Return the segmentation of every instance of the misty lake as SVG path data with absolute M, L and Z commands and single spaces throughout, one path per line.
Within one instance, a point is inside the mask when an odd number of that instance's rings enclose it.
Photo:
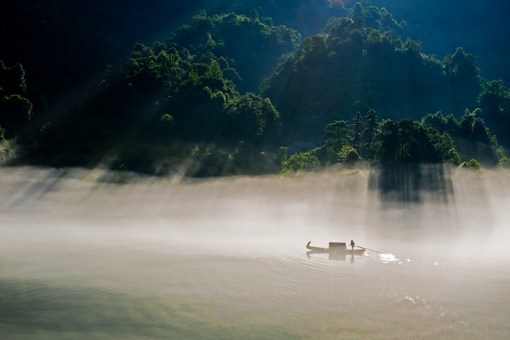
M 510 263 L 509 231 L 510 173 L 499 171 L 474 172 L 451 169 L 446 191 L 431 190 L 421 193 L 418 199 L 404 200 L 381 194 L 368 170 L 339 172 L 335 170 L 296 176 L 240 177 L 195 181 L 170 178 L 132 178 L 124 184 L 113 183 L 117 175 L 99 171 L 22 169 L 2 168 L 0 178 L 0 334 L 2 339 L 244 339 L 506 339 L 510 337 Z M 326 254 L 307 254 L 306 243 L 327 247 L 329 241 L 348 242 L 353 238 L 358 245 L 372 249 L 364 255 L 332 259 Z

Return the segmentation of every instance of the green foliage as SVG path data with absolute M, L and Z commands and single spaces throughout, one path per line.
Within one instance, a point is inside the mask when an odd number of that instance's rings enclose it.
M 476 159 L 472 159 L 468 161 L 461 164 L 461 167 L 464 168 L 472 169 L 477 170 L 481 168 L 481 164 Z
M 6 140 L 3 137 L 4 130 L 0 127 L 0 165 L 8 164 L 9 162 L 16 161 L 16 147 L 14 143 L 12 141 Z
M 356 162 L 356 161 L 360 160 L 360 157 L 358 153 L 355 148 L 349 145 L 344 145 L 341 149 L 338 154 L 338 158 L 341 163 L 347 163 L 347 164 Z
M 275 158 L 270 154 L 254 145 L 244 142 L 240 142 L 233 148 L 219 148 L 214 146 L 196 145 L 187 150 L 189 156 L 187 160 L 188 166 L 186 170 L 186 175 L 197 177 L 206 177 L 245 174 L 254 174 L 252 175 L 274 172 L 278 171 L 278 165 Z
M 441 112 L 425 116 L 422 120 L 422 124 L 428 126 L 441 132 L 445 132 L 453 141 L 460 157 L 465 160 L 474 158 L 479 160 L 485 165 L 496 165 L 499 157 L 497 154 L 498 146 L 494 137 L 486 126 L 484 120 L 479 116 L 481 111 L 477 109 L 473 111 L 466 110 L 460 121 L 460 122 L 451 115 L 445 117 Z M 459 158 L 453 154 L 453 159 Z
M 352 120 L 352 128 L 351 143 L 356 149 L 360 149 L 363 130 L 363 122 L 361 114 L 358 110 Z
M 307 152 L 295 154 L 286 159 L 282 162 L 281 173 L 284 174 L 289 174 L 294 172 L 310 170 L 317 168 L 321 165 L 320 161 L 314 153 L 314 151 Z
M 366 114 L 361 116 L 361 135 L 359 141 L 359 146 L 353 145 L 357 150 L 360 154 L 360 156 L 367 159 L 372 159 L 373 155 L 372 143 L 378 126 L 377 120 L 377 116 L 375 111 L 371 109 Z
M 442 61 L 422 53 L 419 44 L 411 40 L 403 43 L 393 31 L 383 31 L 372 28 L 366 24 L 368 8 L 356 4 L 350 18 L 341 18 L 332 23 L 328 35 L 318 35 L 304 40 L 296 56 L 284 59 L 264 85 L 263 95 L 269 97 L 280 112 L 284 126 L 292 125 L 292 130 L 286 130 L 292 137 L 296 134 L 308 134 L 307 139 L 317 141 L 320 135 L 314 126 L 322 126 L 333 120 L 350 118 L 354 111 L 365 112 L 372 107 L 383 118 L 400 118 L 419 119 L 427 113 L 441 110 L 461 115 L 465 108 L 474 108 L 480 87 L 480 76 L 474 58 L 459 48 Z
M 252 143 L 256 142 L 260 143 L 265 135 L 274 130 L 276 124 L 279 118 L 279 114 L 268 98 L 263 98 L 252 93 L 248 93 L 245 95 L 233 98 L 227 105 L 227 109 L 230 116 L 228 128 L 226 129 L 225 133 L 232 136 L 234 139 L 247 141 Z M 244 126 L 240 130 L 239 126 Z
M 162 114 L 160 119 L 161 119 L 162 122 L 165 122 L 170 123 L 174 121 L 174 119 L 172 115 L 168 114 Z
M 277 151 L 278 159 L 280 162 L 280 164 L 288 158 L 288 147 L 279 147 Z
M 206 177 L 217 176 L 224 175 L 230 165 L 230 157 L 229 153 L 224 150 L 208 147 L 201 147 L 197 146 L 193 151 L 192 156 L 193 161 L 194 159 L 194 166 L 191 170 L 193 176 L 202 177 Z
M 176 169 L 182 163 L 191 164 L 186 174 L 196 176 L 212 176 L 242 173 L 262 173 L 272 171 L 280 163 L 282 173 L 289 173 L 337 163 L 351 163 L 360 159 L 409 164 L 449 162 L 458 165 L 463 160 L 474 158 L 484 165 L 508 162 L 484 121 L 490 122 L 503 133 L 510 106 L 509 93 L 501 82 L 485 82 L 478 98 L 482 111 L 474 109 L 481 81 L 474 57 L 458 49 L 442 61 L 422 53 L 419 44 L 409 39 L 403 43 L 396 34 L 405 28 L 386 11 L 364 2 L 354 5 L 346 18 L 335 18 L 328 23 L 328 34 L 316 35 L 304 40 L 296 53 L 291 55 L 300 40 L 299 33 L 284 26 L 276 26 L 255 11 L 249 16 L 230 14 L 209 15 L 199 12 L 188 25 L 181 26 L 165 43 L 156 42 L 151 47 L 138 42 L 119 68 L 108 68 L 98 88 L 65 108 L 33 123 L 30 138 L 23 138 L 24 155 L 36 163 L 64 166 L 74 165 L 91 166 L 104 162 L 113 168 L 161 174 Z M 0 61 L 0 126 L 8 139 L 25 126 L 34 108 L 27 96 L 23 68 L 19 65 L 9 68 Z M 288 156 L 288 149 L 279 147 L 297 141 L 319 148 Z M 279 65 L 264 85 L 263 95 L 258 95 L 257 89 L 264 77 L 268 76 L 282 54 Z M 379 125 L 375 109 L 385 120 Z M 342 7 L 339 2 L 330 2 L 332 6 Z M 435 112 L 418 121 L 426 112 Z M 440 111 L 453 113 L 445 117 Z M 404 116 L 410 119 L 393 120 Z
M 422 124 L 426 125 L 438 131 L 443 132 L 453 132 L 460 129 L 460 125 L 453 115 L 449 115 L 445 117 L 441 111 L 439 111 L 433 114 L 429 114 L 422 118 Z
M 268 152 L 257 146 L 243 141 L 241 141 L 237 145 L 233 154 L 232 153 L 234 167 L 233 171 L 236 173 L 247 174 L 256 174 L 273 173 L 278 171 L 281 164 L 281 159 L 278 159 L 278 156 L 271 152 Z
M 456 148 L 455 143 L 451 137 L 446 133 L 438 131 L 432 128 L 426 128 L 427 134 L 434 148 L 436 153 L 440 156 L 442 162 L 444 162 L 456 165 L 460 164 L 462 158 Z
M 12 138 L 16 136 L 32 116 L 33 106 L 31 102 L 26 96 L 27 86 L 26 88 L 25 73 L 23 68 L 20 64 L 16 64 L 12 67 L 7 67 L 1 59 L 0 61 L 0 125 L 4 130 L 4 136 L 7 138 Z
M 7 95 L 2 98 L 2 109 L 14 116 L 19 117 L 20 120 L 28 119 L 31 117 L 33 108 L 32 104 L 30 100 L 18 94 L 13 94 L 11 95 Z M 13 117 L 12 119 L 17 119 Z
M 123 169 L 150 172 L 159 167 L 159 159 L 169 157 L 163 150 L 177 151 L 171 145 L 184 144 L 216 145 L 211 153 L 203 152 L 201 158 L 195 161 L 202 164 L 195 174 L 232 173 L 243 167 L 239 162 L 245 161 L 253 165 L 258 159 L 263 169 L 270 169 L 274 160 L 259 147 L 272 143 L 277 138 L 279 114 L 270 100 L 251 93 L 240 95 L 233 81 L 226 76 L 235 62 L 230 53 L 251 53 L 232 46 L 234 50 L 230 51 L 225 44 L 241 37 L 244 28 L 248 30 L 253 38 L 271 40 L 275 46 L 284 46 L 293 33 L 243 16 L 231 15 L 211 16 L 197 15 L 189 28 L 184 26 L 166 43 L 157 42 L 151 47 L 139 43 L 134 46 L 132 54 L 117 70 L 107 69 L 96 94 L 86 97 L 85 103 L 80 103 L 68 113 L 63 121 L 50 121 L 47 127 L 36 133 L 33 140 L 28 143 L 27 155 L 33 159 L 41 159 L 55 165 L 69 165 L 92 164 L 105 158 L 105 149 L 110 155 L 112 167 L 116 168 L 121 165 Z M 242 141 L 256 145 L 249 158 L 244 148 L 233 149 Z M 199 29 L 200 35 L 180 46 L 177 42 L 186 35 L 194 32 Z M 231 168 L 226 169 L 215 166 L 221 160 L 229 160 Z M 176 153 L 173 160 L 186 158 L 185 153 Z M 253 166 L 246 163 L 245 170 L 252 171 Z M 218 170 L 202 170 L 206 168 Z
M 453 142 L 449 137 L 433 129 L 408 120 L 402 120 L 398 122 L 388 120 L 384 120 L 379 126 L 377 133 L 374 139 L 374 150 L 376 159 L 382 163 L 438 163 L 444 161 L 457 161 L 454 151 L 455 149 Z
M 485 165 L 496 165 L 498 161 L 498 157 L 496 153 L 498 146 L 490 131 L 486 126 L 484 121 L 480 116 L 480 110 L 470 111 L 466 110 L 466 111 L 460 122 L 460 130 L 456 135 L 456 142 L 459 151 L 463 157 L 463 159 L 468 159 L 475 158 Z
M 479 70 L 477 70 L 474 58 L 474 56 L 465 53 L 462 47 L 457 47 L 454 53 L 445 57 L 445 72 L 461 78 L 466 76 L 466 79 L 470 79 L 474 76 L 478 76 Z
M 508 157 L 503 157 L 499 159 L 499 165 L 504 168 L 510 168 L 510 158 Z
M 17 63 L 11 67 L 7 66 L 1 59 L 0 61 L 0 94 L 5 95 L 5 94 L 22 93 L 26 91 L 27 87 L 25 79 L 25 72 L 21 64 Z
M 501 80 L 496 81 L 489 81 L 484 83 L 482 90 L 478 99 L 483 118 L 498 137 L 500 142 L 507 147 L 510 147 L 510 93 Z
M 301 39 L 298 32 L 283 26 L 276 26 L 270 23 L 261 21 L 257 14 L 249 17 L 232 13 L 227 14 L 209 15 L 203 13 L 194 17 L 190 25 L 182 25 L 167 43 L 171 46 L 176 45 L 188 49 L 191 54 L 199 55 L 207 52 L 211 53 L 217 58 L 223 58 L 225 68 L 229 70 L 230 79 L 234 81 L 241 92 L 253 92 L 257 91 L 263 79 L 269 75 L 281 55 L 291 52 L 296 48 Z
M 349 12 L 349 16 L 357 27 L 368 27 L 383 31 L 393 31 L 400 34 L 405 32 L 405 22 L 399 22 L 393 18 L 392 14 L 385 8 L 379 8 L 371 5 L 369 1 L 366 2 L 356 2 Z
M 338 160 L 338 154 L 341 149 L 346 146 L 350 145 L 351 139 L 351 130 L 348 121 L 336 121 L 325 126 L 323 137 L 324 136 L 323 141 L 327 156 L 327 161 L 331 163 L 336 163 Z

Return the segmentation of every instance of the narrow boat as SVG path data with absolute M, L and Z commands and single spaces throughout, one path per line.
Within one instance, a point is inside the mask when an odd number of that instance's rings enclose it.
M 347 248 L 346 243 L 340 242 L 329 242 L 329 248 L 325 248 L 321 247 L 311 246 L 311 241 L 309 241 L 306 246 L 306 248 L 312 251 L 308 253 L 328 253 L 343 254 L 360 255 L 364 255 L 366 248 L 358 247 L 358 249 L 351 249 Z

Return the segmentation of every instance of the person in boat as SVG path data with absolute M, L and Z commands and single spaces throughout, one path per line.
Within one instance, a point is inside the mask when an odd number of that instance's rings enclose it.
M 355 246 L 355 242 L 352 240 L 351 239 L 350 244 L 352 251 L 353 251 Z

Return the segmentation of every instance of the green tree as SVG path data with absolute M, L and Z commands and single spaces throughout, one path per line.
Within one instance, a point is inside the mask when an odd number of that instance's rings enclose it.
M 453 100 L 456 104 L 453 108 L 454 113 L 466 108 L 474 108 L 476 105 L 476 99 L 480 93 L 481 87 L 480 71 L 478 67 L 474 56 L 465 52 L 462 47 L 458 47 L 455 52 L 445 57 L 444 62 L 444 68 L 445 72 L 449 77 Z
M 464 160 L 473 158 L 478 159 L 486 165 L 493 165 L 497 164 L 497 159 L 503 157 L 497 156 L 498 145 L 495 138 L 485 124 L 484 120 L 480 117 L 481 111 L 478 109 L 473 111 L 466 110 L 459 123 L 452 115 L 445 116 L 440 112 L 433 114 L 429 114 L 422 119 L 422 124 L 449 135 L 455 145 L 455 149 L 458 150 L 458 157 L 454 154 L 449 158 L 454 159 L 460 158 Z
M 6 66 L 2 60 L 0 60 L 0 125 L 4 130 L 4 134 L 6 138 L 12 138 L 18 135 L 21 129 L 23 129 L 32 116 L 33 107 L 32 103 L 26 96 L 27 89 L 24 70 L 20 63 L 10 67 Z
M 408 120 L 402 120 L 398 122 L 388 120 L 384 120 L 380 125 L 374 140 L 374 145 L 376 158 L 382 163 L 438 163 L 452 157 L 453 142 L 447 137 L 432 129 L 415 122 Z
M 482 112 L 481 114 L 488 127 L 497 135 L 500 142 L 507 147 L 510 147 L 510 93 L 507 89 L 502 80 L 494 81 L 485 82 L 478 100 Z
M 351 144 L 355 149 L 360 150 L 361 148 L 362 141 L 363 125 L 363 120 L 360 112 L 358 111 L 357 111 L 353 118 L 352 123 L 352 133 Z
M 190 24 L 179 27 L 175 35 L 170 37 L 168 44 L 183 47 L 189 50 L 192 54 L 197 55 L 209 52 L 217 58 L 223 57 L 229 64 L 229 74 L 241 93 L 257 91 L 263 80 L 269 75 L 281 56 L 294 51 L 302 38 L 297 31 L 284 26 L 275 26 L 270 22 L 261 20 L 256 9 L 250 17 L 232 13 L 213 15 L 202 14 L 195 16 Z
M 340 150 L 338 154 L 338 158 L 341 163 L 345 163 L 348 164 L 353 163 L 361 159 L 358 153 L 355 148 L 349 145 L 344 145 Z
M 279 116 L 278 112 L 268 98 L 263 98 L 252 93 L 248 93 L 242 96 L 235 97 L 228 103 L 227 108 L 230 117 L 228 126 L 224 132 L 236 140 L 243 140 L 252 143 L 260 143 L 265 136 L 269 133 L 274 132 Z
M 1 99 L 0 106 L 0 125 L 6 129 L 6 136 L 9 138 L 14 137 L 30 118 L 32 114 L 32 104 L 30 100 L 18 94 L 11 95 L 5 96 Z
M 375 110 L 369 110 L 363 118 L 363 129 L 361 135 L 361 141 L 359 151 L 361 156 L 370 160 L 373 156 L 372 143 L 377 130 L 378 123 L 377 122 L 377 116 Z
M 327 157 L 327 161 L 331 163 L 336 163 L 338 160 L 338 152 L 343 148 L 341 147 L 350 145 L 351 139 L 351 133 L 350 124 L 346 121 L 342 120 L 340 121 L 336 121 L 327 125 L 324 129 L 324 137 L 323 141 L 326 151 Z
M 381 118 L 395 119 L 408 118 L 416 120 L 431 112 L 444 111 L 460 116 L 466 108 L 474 109 L 480 88 L 480 76 L 474 57 L 459 49 L 441 61 L 422 52 L 419 44 L 413 40 L 402 41 L 393 29 L 380 27 L 374 28 L 370 22 L 380 22 L 381 13 L 372 6 L 357 4 L 353 7 L 351 17 L 332 20 L 328 26 L 328 34 L 321 34 L 304 40 L 301 46 L 294 56 L 286 58 L 266 81 L 262 95 L 270 98 L 280 113 L 285 133 L 292 135 L 296 132 L 310 131 L 306 140 L 319 141 L 320 128 L 333 120 L 351 118 L 352 112 L 374 109 Z M 364 151 L 360 148 L 360 152 L 365 159 Z
M 321 165 L 319 160 L 313 151 L 295 154 L 286 159 L 282 163 L 282 168 L 281 173 L 286 174 L 301 171 L 311 170 L 317 168 Z
M 485 165 L 496 165 L 498 162 L 498 157 L 496 151 L 498 147 L 496 139 L 492 135 L 490 131 L 486 126 L 484 120 L 478 115 L 482 112 L 478 109 L 473 111 L 466 110 L 466 111 L 460 122 L 460 131 L 455 138 L 460 153 L 464 159 L 476 159 Z
M 480 162 L 475 159 L 472 159 L 468 161 L 461 164 L 461 167 L 471 169 L 477 170 L 481 168 L 481 166 Z

